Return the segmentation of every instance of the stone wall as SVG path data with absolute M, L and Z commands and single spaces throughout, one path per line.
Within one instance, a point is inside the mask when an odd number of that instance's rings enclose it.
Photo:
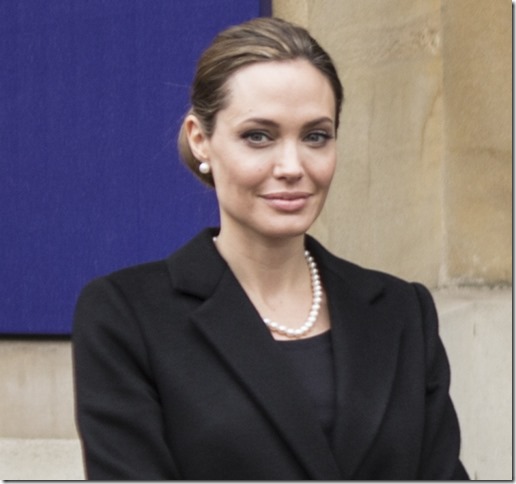
M 72 362 L 70 342 L 41 339 L 19 340 L 5 339 L 0 342 L 0 478 L 8 480 L 77 480 L 84 479 L 81 450 L 75 425 L 73 398 Z
M 512 80 L 511 3 L 507 0 L 451 0 L 443 2 L 442 13 L 443 88 L 445 137 L 444 152 L 445 233 L 446 237 L 445 254 L 447 279 L 464 284 L 494 284 L 511 282 L 512 264 Z

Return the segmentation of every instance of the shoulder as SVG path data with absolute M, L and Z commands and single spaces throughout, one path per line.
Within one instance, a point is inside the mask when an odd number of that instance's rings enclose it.
M 136 292 L 140 293 L 154 290 L 158 287 L 165 285 L 166 287 L 171 283 L 167 269 L 167 260 L 163 259 L 155 261 L 143 263 L 118 270 L 106 276 L 105 280 L 111 283 L 121 289 L 128 292 Z
M 79 295 L 75 306 L 73 328 L 74 340 L 84 339 L 83 334 L 95 334 L 97 338 L 101 334 L 125 334 L 124 339 L 130 334 L 139 334 L 138 325 L 143 315 L 155 315 L 160 313 L 159 303 L 167 300 L 166 294 L 170 292 L 170 284 L 166 269 L 166 262 L 162 260 L 137 265 L 119 270 L 90 281 L 82 290 Z
M 113 272 L 96 278 L 90 281 L 83 289 L 81 294 L 117 293 L 122 294 L 131 299 L 135 295 L 141 296 L 147 293 L 151 293 L 162 287 L 170 286 L 167 270 L 166 259 L 139 264 L 120 269 Z

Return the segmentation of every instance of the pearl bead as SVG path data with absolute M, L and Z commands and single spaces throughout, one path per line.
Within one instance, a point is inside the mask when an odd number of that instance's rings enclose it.
M 287 328 L 286 326 L 273 321 L 268 318 L 262 318 L 264 322 L 271 331 L 277 332 L 291 338 L 302 336 L 312 329 L 317 320 L 322 300 L 322 293 L 323 293 L 319 275 L 317 265 L 310 253 L 307 249 L 304 253 L 305 257 L 310 273 L 312 293 L 312 305 L 306 321 L 297 329 Z

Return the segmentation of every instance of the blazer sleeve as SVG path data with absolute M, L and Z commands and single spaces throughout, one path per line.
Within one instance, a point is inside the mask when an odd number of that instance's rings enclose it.
M 107 278 L 97 280 L 86 286 L 80 295 L 76 306 L 72 338 L 75 389 L 76 395 L 76 418 L 80 437 L 82 442 L 87 479 L 110 480 L 174 479 L 180 477 L 165 440 L 162 412 L 158 393 L 153 382 L 145 340 L 134 314 L 120 289 Z
M 453 404 L 449 395 L 450 377 L 450 369 L 446 353 L 438 332 L 438 317 L 432 297 L 428 290 L 420 284 L 414 284 L 419 299 L 422 312 L 426 346 L 425 358 L 426 374 L 425 419 L 424 437 L 419 472 L 419 479 L 426 480 L 465 480 L 470 479 L 459 458 L 460 444 L 460 432 L 458 420 Z

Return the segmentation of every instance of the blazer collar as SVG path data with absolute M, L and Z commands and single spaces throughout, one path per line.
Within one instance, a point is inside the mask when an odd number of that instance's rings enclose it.
M 372 443 L 386 409 L 395 371 L 399 331 L 393 321 L 388 321 L 380 303 L 385 289 L 381 278 L 371 271 L 367 271 L 332 255 L 311 237 L 306 236 L 306 245 L 318 263 L 321 276 L 330 304 L 338 413 L 332 452 L 311 408 L 311 404 L 295 382 L 295 377 L 285 363 L 284 356 L 242 288 L 212 242 L 217 229 L 207 229 L 169 258 L 168 263 L 173 284 L 176 289 L 205 300 L 191 316 L 191 320 L 234 374 L 236 379 L 246 388 L 280 431 L 311 477 L 318 480 L 349 479 Z
M 228 268 L 227 264 L 221 256 L 215 246 L 212 239 L 218 234 L 218 229 L 214 228 L 210 228 L 202 231 L 188 243 L 170 256 L 167 261 L 167 263 L 173 287 L 184 292 L 198 297 L 204 299 L 208 298 L 215 290 L 219 282 L 221 277 Z

